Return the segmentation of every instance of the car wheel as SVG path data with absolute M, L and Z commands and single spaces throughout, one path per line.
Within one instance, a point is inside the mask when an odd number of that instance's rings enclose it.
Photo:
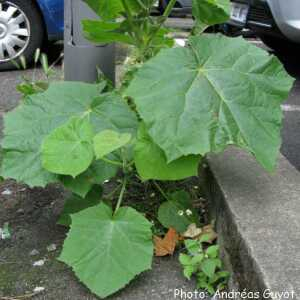
M 287 40 L 274 37 L 273 36 L 261 35 L 260 38 L 266 46 L 267 46 L 276 52 L 281 53 L 295 53 L 300 51 L 300 45 L 289 41 Z
M 167 4 L 167 0 L 160 0 L 159 3 L 159 11 L 161 15 L 164 13 L 165 9 L 166 8 L 168 3 Z
M 22 54 L 25 58 L 27 63 L 32 62 L 35 50 L 42 46 L 44 35 L 44 27 L 42 18 L 38 9 L 34 3 L 30 0 L 0 0 L 0 70 L 6 70 L 16 68 L 14 63 Z

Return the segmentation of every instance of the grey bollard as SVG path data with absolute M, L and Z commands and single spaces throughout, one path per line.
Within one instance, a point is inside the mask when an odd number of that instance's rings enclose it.
M 100 18 L 81 0 L 65 0 L 65 20 L 64 43 L 64 70 L 65 80 L 70 81 L 74 81 L 95 82 L 98 77 L 97 66 L 114 84 L 115 80 L 115 46 L 111 44 L 96 45 L 91 43 L 84 38 L 82 32 L 81 19 L 95 19 Z

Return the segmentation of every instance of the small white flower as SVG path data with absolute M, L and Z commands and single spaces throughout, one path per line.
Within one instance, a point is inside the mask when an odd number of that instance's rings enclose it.
M 189 216 L 191 216 L 193 214 L 191 210 L 189 209 L 186 210 L 186 215 Z
M 57 248 L 55 244 L 50 244 L 52 245 L 47 246 L 47 250 L 48 252 L 52 252 L 56 250 Z
M 37 249 L 33 249 L 29 254 L 31 256 L 35 256 L 39 254 L 39 251 Z
M 175 42 L 177 46 L 184 47 L 186 44 L 186 40 L 184 39 L 175 39 Z
M 43 287 L 35 287 L 33 291 L 35 293 L 39 293 L 45 290 L 45 288 Z
M 184 213 L 181 209 L 179 212 L 178 210 L 178 215 L 181 216 L 185 215 L 184 214 Z
M 40 260 L 33 263 L 33 266 L 39 267 L 44 265 L 45 263 L 45 259 Z
M 155 197 L 155 193 L 151 193 L 150 196 L 151 198 Z

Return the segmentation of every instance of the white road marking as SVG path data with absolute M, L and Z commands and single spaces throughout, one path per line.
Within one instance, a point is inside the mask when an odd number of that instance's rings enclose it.
M 299 111 L 300 113 L 300 105 L 294 105 L 284 104 L 286 105 L 281 105 L 282 110 L 286 112 L 290 112 Z

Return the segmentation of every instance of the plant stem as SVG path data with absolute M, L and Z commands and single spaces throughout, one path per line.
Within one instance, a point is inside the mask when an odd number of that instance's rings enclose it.
M 166 194 L 160 186 L 156 181 L 153 181 L 153 183 L 158 190 L 161 194 L 166 200 L 169 200 L 168 196 Z
M 175 5 L 177 0 L 170 0 L 170 1 L 167 6 L 164 12 L 163 16 L 165 19 L 168 18 L 171 13 L 173 8 Z
M 120 184 L 111 192 L 106 196 L 105 197 L 105 198 L 110 199 L 114 196 L 115 193 L 119 190 L 122 185 L 122 183 Z
M 102 157 L 101 160 L 103 160 L 103 161 L 108 163 L 111 164 L 116 165 L 122 167 L 123 167 L 123 164 L 120 162 L 111 160 L 104 157 Z
M 121 191 L 119 195 L 118 201 L 115 209 L 114 214 L 116 214 L 121 205 L 123 198 L 126 188 L 127 181 L 127 177 L 125 176 L 123 180 L 122 185 Z
M 159 22 L 157 27 L 150 36 L 147 42 L 146 47 L 146 48 L 149 47 L 149 46 L 155 37 L 156 35 L 159 31 L 161 27 L 167 19 L 171 13 L 175 5 L 177 0 L 170 0 L 170 1 L 167 6 Z
M 128 21 L 128 23 L 130 26 L 132 30 L 132 34 L 133 33 L 136 40 L 135 42 L 137 47 L 139 47 L 139 43 L 141 43 L 140 39 L 139 32 L 136 27 L 134 23 L 133 16 L 131 12 L 131 10 L 126 1 L 127 0 L 121 0 L 122 2 L 122 4 L 125 9 Z

